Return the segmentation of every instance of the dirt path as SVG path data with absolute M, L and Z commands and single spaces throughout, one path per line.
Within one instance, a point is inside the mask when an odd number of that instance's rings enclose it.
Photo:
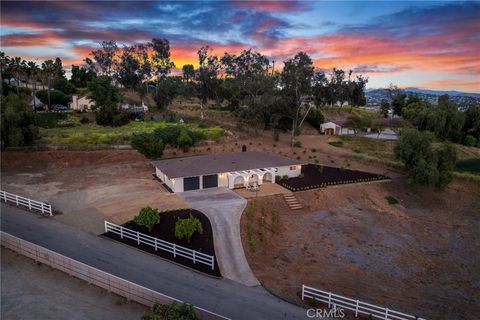
M 153 170 L 146 159 L 135 151 L 129 150 L 105 150 L 101 151 L 71 151 L 27 152 L 8 152 L 2 153 L 2 189 L 39 200 L 51 203 L 55 209 L 64 213 L 54 218 L 98 235 L 103 232 L 104 219 L 119 224 L 132 219 L 142 207 L 149 206 L 165 210 L 181 208 L 186 206 L 184 202 L 174 194 L 166 193 L 157 180 L 152 177 Z
M 433 319 L 475 319 L 480 310 L 480 297 L 477 292 L 480 282 L 480 233 L 480 189 L 477 185 L 456 181 L 443 194 L 423 188 L 408 186 L 403 179 L 396 179 L 392 182 L 367 185 L 353 185 L 296 193 L 298 199 L 306 209 L 299 211 L 290 211 L 280 196 L 257 198 L 257 213 L 253 221 L 258 219 L 260 208 L 265 207 L 268 211 L 274 207 L 280 212 L 280 227 L 277 233 L 267 232 L 264 242 L 257 240 L 255 252 L 250 248 L 245 228 L 245 214 L 242 218 L 242 239 L 248 260 L 254 273 L 261 283 L 280 296 L 298 301 L 301 285 L 308 285 L 400 311 Z M 398 205 L 390 205 L 385 198 L 391 194 L 400 201 Z M 254 230 L 259 227 L 255 223 Z

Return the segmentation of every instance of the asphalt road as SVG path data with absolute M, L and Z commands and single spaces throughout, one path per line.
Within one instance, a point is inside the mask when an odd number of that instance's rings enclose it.
M 57 252 L 94 267 L 151 289 L 190 303 L 215 313 L 234 319 L 307 319 L 306 310 L 302 308 L 284 301 L 272 295 L 260 286 L 252 287 L 247 287 L 227 279 L 216 279 L 177 265 L 127 246 L 85 232 L 53 219 L 41 216 L 2 204 L 1 209 L 1 230 L 23 239 Z

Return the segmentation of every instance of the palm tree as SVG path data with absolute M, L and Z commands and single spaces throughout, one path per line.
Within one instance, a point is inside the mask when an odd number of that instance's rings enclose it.
M 36 113 L 36 86 L 40 70 L 35 61 L 29 61 L 27 64 L 27 82 L 30 83 L 33 79 L 33 87 L 32 85 L 33 93 L 33 104 L 34 110 Z
M 42 68 L 43 74 L 47 82 L 48 92 L 47 90 L 48 96 L 47 94 L 48 100 L 48 111 L 50 111 L 51 107 L 50 99 L 51 81 L 53 76 L 55 72 L 55 68 L 54 63 L 52 60 L 46 60 L 46 61 L 42 63 Z
M 0 52 L 0 91 L 3 95 L 3 76 L 7 69 L 10 63 L 10 58 L 4 52 Z M 10 78 L 9 81 L 10 83 Z
M 25 60 L 21 60 L 23 59 L 20 57 L 15 57 L 12 59 L 10 59 L 10 65 L 15 76 L 15 77 L 17 84 L 16 90 L 17 92 L 17 96 L 19 93 L 19 89 L 20 83 L 19 81 L 20 75 L 23 71 L 25 64 Z

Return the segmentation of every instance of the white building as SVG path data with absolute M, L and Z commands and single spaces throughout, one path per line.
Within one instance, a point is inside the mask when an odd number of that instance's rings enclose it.
M 345 125 L 345 121 L 333 121 L 329 122 L 323 123 L 320 125 L 320 129 L 321 133 L 323 133 L 327 135 L 346 135 L 355 134 L 354 130 L 348 128 L 343 125 Z
M 91 111 L 95 104 L 93 101 L 86 96 L 82 96 L 80 97 L 76 95 L 72 95 L 72 102 L 69 103 L 69 109 L 77 111 Z
M 260 186 L 265 183 L 275 183 L 276 176 L 283 176 L 296 177 L 301 174 L 301 162 L 286 157 L 263 152 L 237 152 L 212 155 L 205 155 L 182 158 L 169 159 L 151 162 L 156 170 L 156 176 L 162 181 L 174 192 L 182 192 L 192 190 L 196 190 L 219 187 L 225 187 L 230 189 L 241 188 L 247 188 Z

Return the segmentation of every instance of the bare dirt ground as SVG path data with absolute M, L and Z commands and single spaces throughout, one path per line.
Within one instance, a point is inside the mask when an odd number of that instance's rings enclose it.
M 29 319 L 55 320 L 60 319 L 126 319 L 139 320 L 143 314 L 148 313 L 148 308 L 135 302 L 128 301 L 124 298 L 87 283 L 82 280 L 75 278 L 25 257 L 7 249 L 1 248 L 1 259 L 1 309 L 0 318 L 7 320 L 20 319 L 24 320 Z
M 51 203 L 55 209 L 59 210 L 63 213 L 55 218 L 97 234 L 102 233 L 104 220 L 116 223 L 123 223 L 133 218 L 142 207 L 150 206 L 165 210 L 185 207 L 184 202 L 177 196 L 166 192 L 152 175 L 154 171 L 147 160 L 135 151 L 131 150 L 104 150 L 102 151 L 57 151 L 35 152 L 2 152 L 2 180 L 1 185 L 4 190 Z
M 242 215 L 242 240 L 249 263 L 256 277 L 272 292 L 287 299 L 298 301 L 302 283 L 308 285 L 396 310 L 433 319 L 476 319 L 480 309 L 480 188 L 476 184 L 455 181 L 442 193 L 423 188 L 408 186 L 403 178 L 396 178 L 391 182 L 344 186 L 294 193 L 304 206 L 304 210 L 290 211 L 281 196 L 258 197 L 254 222 L 254 236 L 257 236 L 258 222 L 262 206 L 267 210 L 267 232 L 263 242 L 256 238 L 255 252 L 250 245 L 246 230 L 246 215 Z M 269 228 L 271 208 L 278 208 L 280 222 L 278 231 L 274 234 Z M 400 204 L 391 205 L 384 198 L 391 195 L 398 199 Z

